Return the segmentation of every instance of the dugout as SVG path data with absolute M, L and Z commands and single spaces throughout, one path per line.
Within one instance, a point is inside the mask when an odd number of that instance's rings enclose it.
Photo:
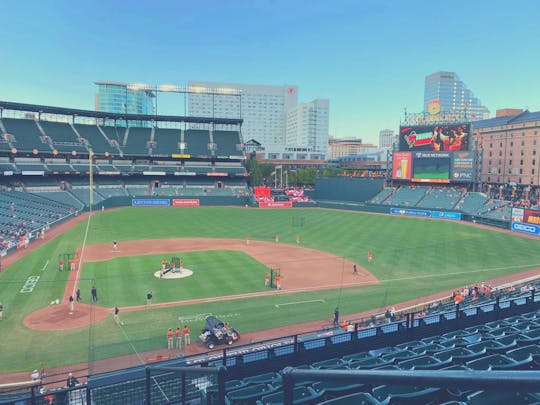
M 318 201 L 345 201 L 358 203 L 367 202 L 377 195 L 384 188 L 384 178 L 378 178 L 351 177 L 339 176 L 333 176 L 335 177 L 317 178 L 315 185 L 315 193 L 314 198 Z

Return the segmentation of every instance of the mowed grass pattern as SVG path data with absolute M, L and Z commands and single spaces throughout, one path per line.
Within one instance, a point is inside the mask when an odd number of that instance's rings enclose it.
M 69 364 L 163 347 L 166 328 L 179 326 L 179 316 L 194 320 L 188 323 L 195 335 L 204 324 L 199 315 L 211 313 L 231 316 L 230 322 L 243 333 L 311 320 L 321 320 L 321 325 L 331 318 L 334 306 L 338 305 L 344 318 L 349 314 L 397 303 L 420 296 L 540 266 L 540 241 L 469 226 L 456 222 L 378 215 L 318 209 L 268 210 L 220 207 L 201 207 L 197 208 L 129 208 L 97 213 L 91 219 L 87 243 L 108 243 L 129 240 L 199 237 L 244 239 L 248 235 L 254 240 L 273 241 L 275 234 L 279 234 L 281 243 L 295 244 L 296 234 L 300 235 L 301 245 L 340 256 L 364 266 L 382 281 L 378 286 L 346 288 L 317 292 L 287 294 L 120 314 L 126 325 L 121 330 L 110 317 L 92 326 L 65 332 L 38 332 L 26 328 L 22 322 L 27 314 L 62 296 L 67 274 L 56 271 L 57 254 L 72 252 L 82 244 L 86 224 L 80 224 L 0 273 L 0 300 L 4 305 L 4 319 L 0 325 L 0 372 L 31 370 L 43 363 L 47 367 Z M 252 275 L 261 271 L 260 264 L 248 257 L 233 260 L 247 260 L 244 266 L 233 266 L 219 278 L 219 272 L 208 280 L 200 279 L 200 286 L 193 285 L 177 298 L 175 289 L 162 289 L 154 284 L 133 270 L 140 265 L 141 257 L 121 258 L 102 264 L 107 269 L 119 268 L 110 273 L 106 270 L 86 265 L 83 274 L 83 299 L 88 300 L 91 279 L 97 279 L 101 305 L 110 308 L 120 302 L 143 304 L 146 288 L 152 288 L 156 302 L 181 299 L 200 294 L 206 296 L 223 295 L 224 290 L 261 290 L 260 276 L 243 280 L 245 274 Z M 231 252 L 208 252 L 188 253 L 202 256 L 196 262 L 219 263 L 229 261 Z M 36 275 L 41 277 L 33 292 L 25 295 L 19 292 L 27 277 Z M 309 301 L 322 300 L 311 304 L 295 304 L 277 307 L 276 304 Z M 374 252 L 374 262 L 367 264 L 367 251 Z M 151 270 L 157 266 L 154 258 L 149 258 Z M 247 281 L 243 287 L 238 280 Z M 132 270 L 124 273 L 124 266 Z M 47 260 L 50 264 L 42 271 Z

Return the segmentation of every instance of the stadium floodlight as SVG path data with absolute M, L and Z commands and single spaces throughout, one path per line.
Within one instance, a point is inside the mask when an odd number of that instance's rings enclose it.
M 181 91 L 182 91 L 182 87 L 181 89 L 179 86 L 171 84 L 164 84 L 162 85 L 158 85 L 157 88 L 158 91 L 168 92 Z
M 148 85 L 143 83 L 129 83 L 131 84 L 127 84 L 127 89 L 136 91 L 143 90 L 149 90 L 153 89 Z

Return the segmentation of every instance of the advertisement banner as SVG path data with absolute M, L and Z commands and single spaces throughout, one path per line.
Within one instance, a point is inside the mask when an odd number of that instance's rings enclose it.
M 393 158 L 393 166 L 392 177 L 395 179 L 405 179 L 410 180 L 411 176 L 411 152 L 395 152 Z
M 442 219 L 461 220 L 461 213 L 457 212 L 434 211 L 433 211 L 431 213 L 432 218 Z
M 430 211 L 426 210 L 404 209 L 391 207 L 390 210 L 390 214 L 396 215 L 417 216 L 426 217 L 430 217 L 431 215 Z
M 132 200 L 132 206 L 145 207 L 151 207 L 168 206 L 172 205 L 169 199 L 159 199 L 139 198 L 135 198 L 133 199 Z
M 512 208 L 512 222 L 523 222 L 524 216 L 524 209 L 522 208 Z
M 287 202 L 281 201 L 283 202 L 259 202 L 259 208 L 292 208 L 292 204 L 291 202 Z
M 452 158 L 451 181 L 456 182 L 472 182 L 474 179 L 474 153 L 465 151 L 466 152 L 454 152 Z
M 511 230 L 518 232 L 535 235 L 540 235 L 540 226 L 537 225 L 518 222 L 512 222 Z
M 540 225 L 540 211 L 536 210 L 524 209 L 523 217 L 523 221 L 524 223 Z
M 399 151 L 415 151 L 417 150 L 438 152 L 443 151 L 467 151 L 469 147 L 470 124 L 444 124 L 442 125 L 434 124 L 432 125 L 422 125 L 406 126 L 400 127 L 399 140 Z
M 173 199 L 172 202 L 173 207 L 196 207 L 200 206 L 200 200 L 198 199 Z

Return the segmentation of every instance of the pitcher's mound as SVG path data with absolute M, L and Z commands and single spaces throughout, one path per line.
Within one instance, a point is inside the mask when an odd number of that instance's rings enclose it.
M 170 271 L 166 273 L 162 276 L 160 278 L 160 271 L 156 271 L 153 275 L 157 278 L 166 279 L 176 279 L 188 277 L 192 275 L 193 271 L 186 268 L 184 268 L 180 271 Z

